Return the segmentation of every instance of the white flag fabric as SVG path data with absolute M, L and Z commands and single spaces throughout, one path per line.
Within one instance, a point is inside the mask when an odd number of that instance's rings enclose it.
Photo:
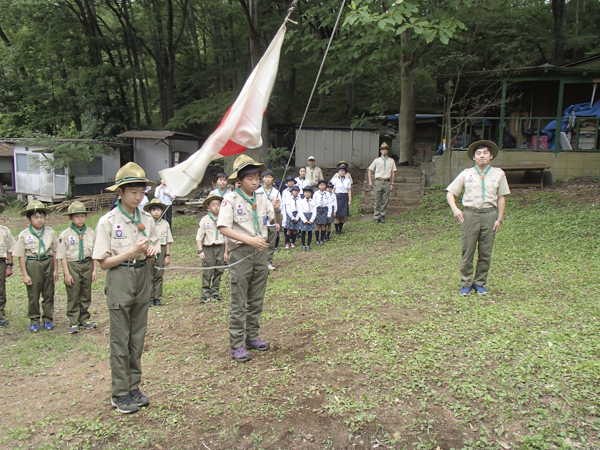
M 285 36 L 286 28 L 284 22 L 261 59 L 250 75 L 238 97 L 227 112 L 216 130 L 212 133 L 199 150 L 179 165 L 160 171 L 160 176 L 175 195 L 184 196 L 197 187 L 202 180 L 206 169 L 211 161 L 219 158 L 244 152 L 248 148 L 255 148 L 261 146 L 261 132 L 262 122 L 274 84 L 279 62 L 282 44 Z

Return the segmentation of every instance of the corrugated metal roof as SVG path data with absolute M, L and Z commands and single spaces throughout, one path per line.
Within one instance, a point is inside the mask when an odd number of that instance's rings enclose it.
M 192 134 L 166 130 L 160 130 L 156 131 L 152 130 L 140 130 L 138 131 L 129 131 L 119 134 L 118 137 L 126 138 L 157 139 L 175 138 L 191 140 L 196 140 L 201 138 Z
M 13 155 L 14 146 L 6 143 L 0 142 L 0 157 L 12 157 Z

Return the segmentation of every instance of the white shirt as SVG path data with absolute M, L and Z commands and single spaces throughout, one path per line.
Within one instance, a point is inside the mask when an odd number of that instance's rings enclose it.
M 209 195 L 217 195 L 220 197 L 224 197 L 225 194 L 229 192 L 231 192 L 226 188 L 225 187 L 225 191 L 221 192 L 218 187 L 211 191 L 210 191 Z
M 173 195 L 172 191 L 166 186 L 162 187 L 162 189 L 160 185 L 156 187 L 154 195 L 157 198 L 164 204 L 168 206 L 172 204 L 172 197 L 170 197 Z M 170 196 L 166 194 L 168 194 L 172 195 Z
M 302 199 L 298 196 L 296 197 L 290 196 L 286 201 L 285 205 L 286 213 L 287 214 L 293 217 L 293 212 L 298 211 L 299 211 L 300 203 Z
M 314 222 L 316 215 L 316 207 L 313 199 L 302 198 L 299 203 L 299 211 L 298 215 L 303 222 Z
M 332 181 L 334 188 L 335 193 L 347 193 L 350 191 L 351 187 L 351 183 L 349 179 L 348 178 L 344 178 L 342 179 L 341 177 Z
M 337 198 L 335 194 L 331 193 L 330 194 L 330 202 L 331 210 L 332 214 L 337 211 Z
M 278 189 L 273 186 L 272 186 L 270 191 L 267 191 L 264 186 L 262 186 L 257 189 L 257 192 L 260 191 L 265 193 L 267 197 L 271 202 L 272 203 L 276 198 L 280 198 L 281 199 L 280 193 L 279 193 Z
M 311 186 L 310 181 L 308 178 L 301 179 L 300 177 L 296 177 L 295 179 L 296 183 L 299 187 L 301 192 L 302 192 L 303 188 L 307 186 Z
M 143 211 L 143 207 L 149 202 L 148 198 L 145 194 L 142 200 L 138 206 L 138 209 L 141 211 Z
M 319 189 L 313 196 L 316 207 L 325 207 L 328 209 L 327 213 L 327 217 L 331 217 L 332 213 L 332 206 L 330 197 L 334 195 L 325 190 L 322 193 Z

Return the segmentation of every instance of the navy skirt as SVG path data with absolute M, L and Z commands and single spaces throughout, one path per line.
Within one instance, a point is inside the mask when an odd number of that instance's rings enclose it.
M 338 208 L 337 213 L 337 217 L 347 217 L 350 215 L 349 212 L 349 204 L 348 206 L 349 197 L 348 193 L 336 193 L 337 202 Z
M 315 226 L 314 222 L 310 225 L 302 221 L 302 219 L 300 219 L 299 224 L 299 228 L 297 228 L 301 231 L 313 231 L 315 230 Z M 309 220 L 311 216 L 312 218 L 312 213 L 308 214 L 305 214 L 305 216 L 308 215 L 307 219 L 308 218 Z
M 334 208 L 332 208 L 332 213 L 331 217 L 327 220 L 327 223 L 330 224 L 334 222 L 335 221 L 334 212 L 335 214 L 337 210 Z
M 317 215 L 315 220 L 315 224 L 322 225 L 324 225 L 328 223 L 327 215 L 328 209 L 327 207 L 317 207 Z
M 293 220 L 298 214 L 297 210 L 296 212 L 295 210 L 292 214 L 293 215 L 287 214 L 286 223 L 286 229 L 289 230 L 299 230 L 300 228 L 301 220 L 297 221 L 299 222 L 294 222 Z

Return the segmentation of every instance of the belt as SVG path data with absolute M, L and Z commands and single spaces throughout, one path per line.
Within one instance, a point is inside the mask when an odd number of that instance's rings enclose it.
M 72 261 L 70 262 L 81 263 L 89 262 L 92 258 L 90 257 L 86 257 L 88 258 L 85 258 L 81 260 L 76 261 Z
M 27 260 L 30 260 L 43 261 L 47 260 L 51 257 L 49 256 L 46 256 L 42 257 L 27 257 Z
M 467 207 L 465 207 L 464 210 L 467 210 L 473 212 L 481 213 L 485 213 L 489 212 L 496 211 L 496 208 L 492 207 L 493 208 L 484 208 L 478 209 Z
M 146 260 L 136 261 L 137 260 L 134 260 L 130 261 L 126 261 L 120 264 L 119 265 L 119 266 L 126 267 L 138 268 L 142 267 L 146 264 Z
M 379 181 L 390 182 L 391 180 L 391 178 L 376 178 L 378 177 L 374 178 Z

